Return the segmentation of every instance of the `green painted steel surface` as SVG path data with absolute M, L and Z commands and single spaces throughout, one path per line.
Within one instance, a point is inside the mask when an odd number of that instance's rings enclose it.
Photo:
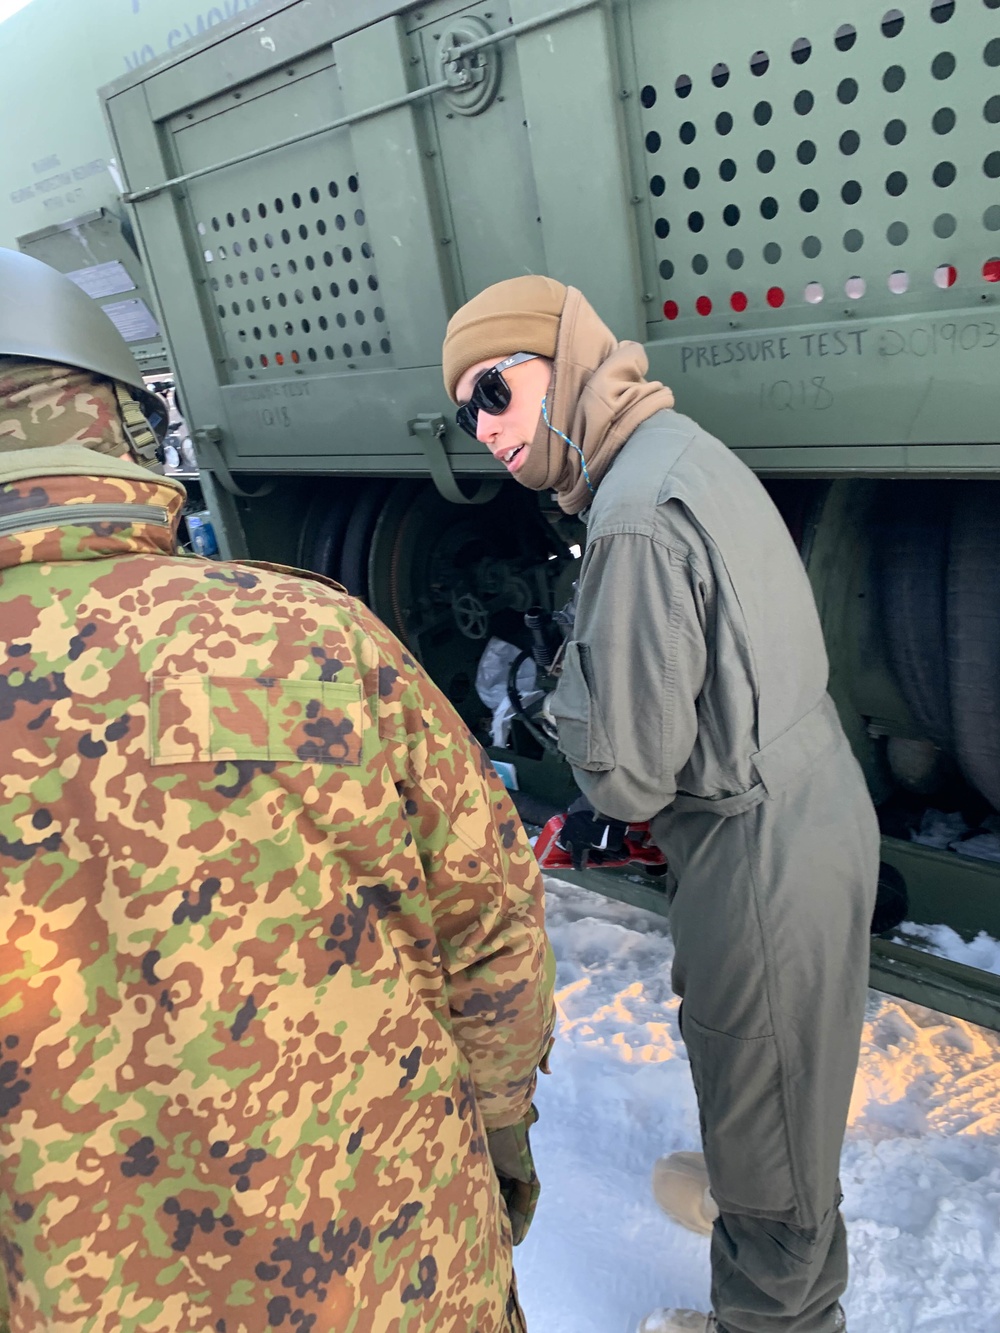
M 1000 212 L 996 139 L 1000 21 L 991 3 L 906 4 L 895 19 L 824 0 L 801 16 L 784 0 L 734 7 L 722 1 L 650 0 L 596 4 L 566 15 L 542 0 L 472 6 L 439 3 L 375 12 L 361 29 L 332 4 L 271 6 L 253 28 L 221 33 L 183 59 L 139 71 L 104 92 L 129 188 L 136 191 L 260 148 L 260 156 L 136 202 L 137 223 L 155 270 L 172 278 L 158 290 L 181 378 L 190 401 L 211 405 L 227 459 L 261 470 L 426 470 L 406 423 L 420 413 L 449 412 L 433 370 L 447 312 L 480 287 L 512 272 L 543 269 L 581 286 L 619 333 L 645 339 L 654 371 L 674 386 L 680 403 L 763 472 L 995 474 L 1000 464 L 992 391 L 1000 364 Z M 480 54 L 495 88 L 473 115 L 446 90 L 270 153 L 269 144 L 442 81 L 441 52 L 462 39 L 544 17 L 551 19 Z M 493 464 L 450 429 L 448 445 L 458 471 L 487 472 Z M 136 134 L 128 120 L 145 116 L 151 135 Z

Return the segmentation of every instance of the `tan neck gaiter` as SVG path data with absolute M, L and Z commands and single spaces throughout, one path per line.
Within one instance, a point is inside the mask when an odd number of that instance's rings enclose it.
M 659 382 L 643 379 L 649 363 L 642 345 L 633 341 L 618 342 L 579 290 L 569 286 L 560 318 L 552 381 L 546 403 L 550 427 L 541 416 L 527 459 L 514 476 L 522 484 L 533 490 L 554 489 L 561 509 L 576 515 L 590 504 L 599 482 L 633 431 L 652 415 L 675 404 L 671 390 Z M 561 432 L 583 451 L 571 448 L 557 432 Z

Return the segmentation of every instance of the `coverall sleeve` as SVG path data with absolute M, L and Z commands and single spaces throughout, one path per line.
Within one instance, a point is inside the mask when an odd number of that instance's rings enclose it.
M 618 533 L 596 538 L 588 545 L 579 583 L 573 640 L 567 644 L 564 669 L 550 707 L 558 726 L 560 747 L 571 764 L 580 789 L 599 813 L 628 822 L 646 821 L 672 802 L 677 791 L 676 777 L 691 755 L 697 732 L 696 703 L 706 675 L 706 651 L 700 579 L 685 553 L 641 533 Z
M 544 889 L 536 859 L 508 795 L 486 755 L 448 700 L 387 631 L 379 626 L 378 645 L 385 664 L 379 670 L 380 734 L 406 746 L 395 781 L 407 823 L 423 865 L 444 976 L 451 1029 L 469 1068 L 486 1130 L 505 1128 L 523 1120 L 530 1110 L 537 1070 L 548 1052 L 554 1027 L 554 959 L 544 925 Z

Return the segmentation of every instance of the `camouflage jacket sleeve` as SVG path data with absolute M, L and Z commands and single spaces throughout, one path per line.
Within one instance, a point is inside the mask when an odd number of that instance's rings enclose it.
M 387 630 L 374 621 L 365 629 L 378 648 L 380 732 L 397 767 L 394 777 L 424 869 L 436 927 L 454 1036 L 470 1068 L 485 1127 L 491 1131 L 521 1121 L 530 1108 L 538 1068 L 550 1046 L 554 1024 L 554 961 L 544 926 L 543 884 L 535 857 L 511 802 L 488 759 L 448 700 Z

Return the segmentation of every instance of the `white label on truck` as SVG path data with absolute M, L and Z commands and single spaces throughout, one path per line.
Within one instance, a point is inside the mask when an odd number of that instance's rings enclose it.
M 127 342 L 147 341 L 159 338 L 160 332 L 156 319 L 143 300 L 136 299 L 106 304 L 102 308 Z
M 68 272 L 67 276 L 92 298 L 101 298 L 136 289 L 136 285 L 123 264 L 118 261 L 112 261 Z

